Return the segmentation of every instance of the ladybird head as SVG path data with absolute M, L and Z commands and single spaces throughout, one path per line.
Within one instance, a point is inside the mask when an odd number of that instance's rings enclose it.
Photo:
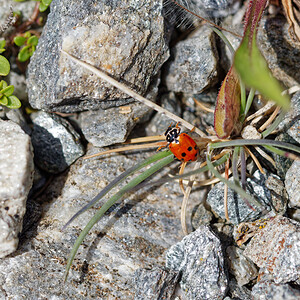
M 166 139 L 167 142 L 170 143 L 174 142 L 179 136 L 181 130 L 180 127 L 176 126 L 172 126 L 168 127 L 168 128 L 165 133 Z

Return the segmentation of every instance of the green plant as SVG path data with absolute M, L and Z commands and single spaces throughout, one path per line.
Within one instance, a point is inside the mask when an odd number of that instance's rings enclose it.
M 39 5 L 39 11 L 42 12 L 46 11 L 51 3 L 53 1 L 51 0 L 33 0 L 39 2 L 40 2 Z M 13 0 L 16 2 L 24 2 L 29 0 Z
M 9 85 L 5 82 L 7 81 L 1 80 L 0 83 L 0 105 L 2 105 L 13 109 L 18 108 L 22 105 L 20 101 L 17 97 L 13 95 L 14 87 L 15 86 Z M 10 70 L 10 65 L 8 60 L 2 55 L 0 55 L 0 76 L 6 76 L 9 74 Z M 4 48 L 6 43 L 5 40 L 1 40 L 0 43 L 0 53 L 2 53 L 6 50 Z
M 18 57 L 19 61 L 24 62 L 28 60 L 33 54 L 35 50 L 38 43 L 38 37 L 34 35 L 33 35 L 28 31 L 24 33 L 24 34 L 16 36 L 14 39 L 14 43 L 19 47 L 21 47 L 20 52 L 19 50 Z
M 289 109 L 290 103 L 288 96 L 283 94 L 279 83 L 272 77 L 265 61 L 258 49 L 256 43 L 256 33 L 259 22 L 266 5 L 267 0 L 253 0 L 249 5 L 246 15 L 246 23 L 243 38 L 239 48 L 236 52 L 218 28 L 212 28 L 224 41 L 235 55 L 234 62 L 222 84 L 218 97 L 215 112 L 215 131 L 219 139 L 207 136 L 202 132 L 196 129 L 200 136 L 197 142 L 199 148 L 206 151 L 206 162 L 195 170 L 188 173 L 159 181 L 160 184 L 167 181 L 189 177 L 191 183 L 194 179 L 194 175 L 208 170 L 228 187 L 241 195 L 253 210 L 263 205 L 255 198 L 247 192 L 245 187 L 246 171 L 246 162 L 245 153 L 251 156 L 261 171 L 264 171 L 248 146 L 261 146 L 273 153 L 294 159 L 300 159 L 293 152 L 300 154 L 300 147 L 286 143 L 266 139 L 277 126 L 285 112 Z M 106 202 L 97 212 L 94 217 L 90 220 L 77 239 L 70 254 L 66 268 L 65 281 L 77 251 L 84 238 L 93 226 L 113 204 L 117 201 L 126 193 L 141 187 L 140 184 L 151 175 L 174 160 L 169 150 L 157 154 L 125 172 L 115 179 L 89 203 L 76 213 L 64 227 L 64 229 L 79 215 L 91 207 L 103 197 L 114 187 L 126 178 L 141 169 L 153 163 L 154 165 L 133 179 Z M 278 111 L 266 121 L 261 132 L 257 131 L 261 139 L 244 139 L 241 135 L 241 130 L 246 128 L 248 114 L 256 90 L 275 102 L 282 108 L 282 112 L 277 116 Z M 181 122 L 188 128 L 192 130 L 193 126 L 185 121 L 163 110 L 155 104 L 139 95 L 103 72 L 63 51 L 72 60 L 85 67 L 104 80 L 131 96 L 158 111 L 164 113 L 177 122 Z M 190 183 L 184 193 L 183 210 L 185 212 L 186 201 L 189 196 L 190 188 Z M 225 176 L 221 174 L 216 167 L 226 162 Z M 231 164 L 234 181 L 228 181 L 228 169 Z M 182 229 L 187 233 L 185 222 L 185 213 L 182 213 Z M 245 85 L 251 88 L 246 100 L 246 94 Z M 272 158 L 262 151 L 266 158 L 272 162 Z M 228 212 L 225 204 L 225 215 L 228 220 Z M 152 187 L 158 182 L 151 182 Z M 221 149 L 224 151 L 220 153 L 216 149 Z M 226 195 L 223 200 L 226 204 Z

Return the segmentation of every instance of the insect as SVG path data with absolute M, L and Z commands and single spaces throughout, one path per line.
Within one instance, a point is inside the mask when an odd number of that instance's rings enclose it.
M 197 159 L 199 150 L 196 143 L 188 134 L 184 133 L 180 133 L 181 129 L 178 125 L 178 123 L 174 126 L 169 126 L 165 133 L 166 139 L 166 140 L 169 144 L 169 148 L 176 158 L 182 161 L 186 162 L 190 161 L 194 161 Z

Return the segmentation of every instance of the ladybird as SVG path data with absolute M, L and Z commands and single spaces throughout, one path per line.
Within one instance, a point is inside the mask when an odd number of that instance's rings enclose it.
M 177 123 L 176 126 L 171 126 L 165 131 L 166 140 L 169 144 L 169 148 L 176 158 L 185 162 L 191 161 L 195 161 L 197 159 L 199 150 L 196 143 L 188 134 L 184 133 L 180 134 L 181 128 L 180 128 Z

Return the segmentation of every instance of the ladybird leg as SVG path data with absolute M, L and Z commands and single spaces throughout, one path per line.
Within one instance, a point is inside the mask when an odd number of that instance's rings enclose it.
M 178 128 L 180 127 L 180 122 L 177 122 L 175 127 Z
M 165 148 L 169 145 L 165 143 L 167 142 L 162 142 L 157 144 L 160 145 L 158 149 L 155 151 L 157 152 L 161 150 L 163 148 Z
M 190 132 L 194 132 L 196 128 L 195 125 L 190 131 Z

